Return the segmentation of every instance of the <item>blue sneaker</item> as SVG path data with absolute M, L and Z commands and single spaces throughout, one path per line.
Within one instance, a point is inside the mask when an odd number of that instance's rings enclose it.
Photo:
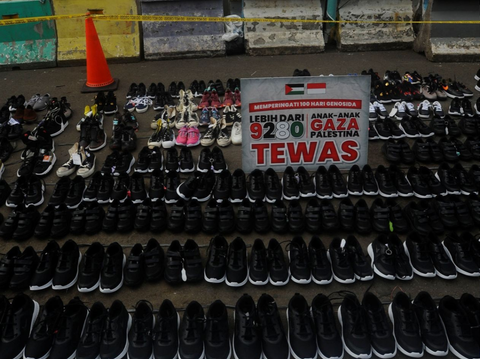
M 208 126 L 210 123 L 210 111 L 207 109 L 209 108 L 204 108 L 202 111 L 200 118 L 200 126 Z

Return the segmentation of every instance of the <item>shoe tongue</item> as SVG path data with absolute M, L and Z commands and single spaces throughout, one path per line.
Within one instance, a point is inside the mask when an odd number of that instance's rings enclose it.
M 340 248 L 343 250 L 345 248 L 346 244 L 346 240 L 344 239 L 342 239 L 340 244 Z

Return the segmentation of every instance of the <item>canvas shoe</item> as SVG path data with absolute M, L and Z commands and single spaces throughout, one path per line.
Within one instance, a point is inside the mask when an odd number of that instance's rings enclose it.
M 210 125 L 209 125 L 207 130 L 200 141 L 200 142 L 202 146 L 208 147 L 214 144 L 217 139 L 220 132 L 220 123 L 215 120 L 215 118 L 211 117 L 210 120 Z
M 177 115 L 175 121 L 175 128 L 179 130 L 180 129 L 186 126 L 188 122 L 188 112 L 184 110 L 183 112 L 177 112 Z
M 157 121 L 157 127 L 148 140 L 147 144 L 150 149 L 154 148 L 155 147 L 160 147 L 162 146 L 163 136 L 163 128 L 164 124 L 162 120 L 160 119 L 158 120 Z
M 95 166 L 96 158 L 94 154 L 89 151 L 86 151 L 82 148 L 80 148 L 80 156 L 83 160 L 77 171 L 77 175 L 82 177 L 84 178 L 88 177 L 93 174 L 95 170 Z
M 72 174 L 77 170 L 77 166 L 81 164 L 82 163 L 79 163 L 78 159 L 74 161 L 74 155 L 78 153 L 78 143 L 75 143 L 68 151 L 70 156 L 69 160 L 65 163 L 59 168 L 58 168 L 56 173 L 58 177 L 63 177 L 68 176 Z
M 187 132 L 187 144 L 186 142 L 187 147 L 193 147 L 198 145 L 199 143 L 200 145 L 200 133 L 197 126 L 189 126 Z
M 242 143 L 242 126 L 241 122 L 235 122 L 232 127 L 231 134 L 231 143 L 235 145 L 241 145 Z
M 192 110 L 191 111 L 192 107 L 191 105 L 189 109 L 187 112 L 188 116 L 187 125 L 190 127 L 198 127 L 200 123 L 197 113 Z
M 146 96 L 144 96 L 136 99 L 135 104 L 135 109 L 137 113 L 145 113 L 152 104 L 152 100 Z
M 231 139 L 228 133 L 228 131 L 226 127 L 226 124 L 223 119 L 220 124 L 220 130 L 218 134 L 217 141 L 218 146 L 223 147 L 230 145 L 231 141 Z

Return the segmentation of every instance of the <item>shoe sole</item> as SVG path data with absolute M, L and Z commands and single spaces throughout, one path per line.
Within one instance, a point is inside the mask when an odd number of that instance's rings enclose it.
M 165 149 L 171 148 L 175 146 L 175 141 L 165 141 L 161 143 L 161 146 Z M 158 147 L 160 147 L 159 145 Z
M 250 276 L 248 277 L 248 281 L 253 285 L 258 286 L 262 286 L 268 284 L 269 280 L 269 277 L 271 276 L 268 275 L 266 280 L 264 281 L 256 281 L 252 280 Z
M 338 314 L 337 314 L 339 322 L 341 326 L 341 335 L 343 346 L 346 352 L 352 357 L 356 359 L 367 359 L 371 358 L 372 354 L 372 350 L 367 354 L 356 354 L 347 346 L 344 338 L 343 327 L 343 319 L 341 313 L 341 309 L 342 305 L 340 305 L 338 309 Z
M 79 257 L 77 265 L 77 269 L 75 277 L 71 282 L 65 285 L 53 285 L 52 283 L 52 289 L 55 290 L 62 290 L 67 289 L 73 286 L 74 286 L 77 281 L 79 272 L 80 263 L 82 258 L 82 255 L 79 251 Z
M 445 245 L 443 241 L 442 242 L 442 246 L 443 246 L 446 253 L 449 258 L 454 265 L 458 273 L 462 274 L 469 277 L 480 277 L 480 272 L 469 273 L 462 269 L 458 267 L 456 263 L 455 263 L 451 254 L 447 247 Z
M 367 248 L 368 255 L 370 256 L 371 262 L 371 266 L 374 271 L 374 273 L 383 278 L 389 280 L 395 280 L 395 276 L 382 273 L 375 265 L 374 260 L 374 256 L 373 247 L 372 243 L 370 243 Z
M 99 289 L 101 293 L 107 294 L 116 292 L 117 291 L 123 286 L 124 279 L 124 275 L 123 268 L 125 267 L 126 261 L 126 257 L 124 253 L 123 257 L 122 266 L 122 275 L 120 283 L 116 287 L 112 289 L 108 288 L 102 288 L 101 283 Z
M 405 241 L 403 244 L 404 249 L 406 254 L 409 259 L 410 266 L 412 267 L 413 271 L 416 275 L 427 278 L 435 277 L 436 275 L 436 273 L 435 272 L 431 273 L 424 273 L 419 271 L 412 265 L 411 257 Z
M 396 347 L 397 345 L 398 350 L 408 357 L 415 358 L 419 358 L 423 357 L 425 349 L 425 345 L 423 345 L 423 348 L 421 353 L 413 352 L 409 352 L 400 346 L 400 345 L 396 339 L 395 330 L 392 330 L 392 333 L 396 342 Z M 395 328 L 395 323 L 393 314 L 392 305 L 394 303 L 390 303 L 390 304 L 388 308 L 388 314 L 392 324 L 392 327 Z
M 90 148 L 92 147 L 88 146 L 84 149 L 87 149 L 92 152 L 94 152 L 98 151 L 102 149 L 106 146 L 107 142 L 107 136 L 105 132 L 106 131 L 103 131 L 105 136 L 104 137 L 104 141 L 100 146 L 95 148 Z
M 83 287 L 85 288 L 79 287 L 77 284 L 77 288 L 79 292 L 86 293 L 95 291 L 100 285 L 100 276 L 96 284 L 91 287 Z
M 204 278 L 206 282 L 216 284 L 223 283 L 225 281 L 226 275 L 225 275 L 220 279 L 213 278 L 209 278 L 206 273 L 206 270 L 204 270 Z
M 244 281 L 240 282 L 229 282 L 227 278 L 225 278 L 225 283 L 230 287 L 241 287 L 245 285 L 248 281 L 249 275 L 249 269 L 247 269 L 247 276 Z
M 43 285 L 39 286 L 29 286 L 29 289 L 32 291 L 38 291 L 46 289 L 52 286 L 53 280 L 52 278 L 50 281 Z
M 55 133 L 49 135 L 52 137 L 56 137 L 55 136 L 59 135 L 64 132 L 67 127 L 68 127 L 69 123 L 67 120 L 65 123 L 62 123 L 61 128 L 60 130 Z

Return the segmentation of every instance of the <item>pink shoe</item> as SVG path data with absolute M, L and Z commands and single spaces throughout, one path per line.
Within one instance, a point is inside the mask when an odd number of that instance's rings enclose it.
M 187 141 L 187 147 L 191 147 L 196 146 L 200 143 L 200 133 L 197 127 L 189 127 L 187 133 L 188 138 Z
M 211 106 L 217 108 L 221 107 L 221 104 L 219 99 L 218 94 L 216 90 L 212 90 L 210 96 Z
M 234 104 L 233 94 L 231 90 L 229 89 L 227 89 L 225 93 L 224 100 L 222 106 L 223 107 L 225 107 L 230 106 Z
M 198 107 L 200 109 L 204 109 L 202 108 L 208 107 L 210 106 L 210 102 L 211 96 L 210 92 L 207 90 L 205 90 L 203 94 L 202 98 Z
M 188 131 L 187 127 L 185 126 L 180 129 L 179 128 L 178 134 L 176 138 L 175 143 L 178 145 L 183 146 L 187 145 L 188 137 L 187 131 Z
M 235 98 L 235 106 L 237 107 L 241 107 L 241 94 L 239 89 L 236 89 L 235 92 L 234 96 Z

